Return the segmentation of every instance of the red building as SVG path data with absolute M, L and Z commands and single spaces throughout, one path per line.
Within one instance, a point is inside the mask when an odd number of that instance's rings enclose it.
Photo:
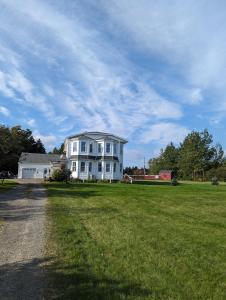
M 171 170 L 161 170 L 159 173 L 159 179 L 163 180 L 167 180 L 168 181 L 172 180 L 173 176 L 173 171 Z

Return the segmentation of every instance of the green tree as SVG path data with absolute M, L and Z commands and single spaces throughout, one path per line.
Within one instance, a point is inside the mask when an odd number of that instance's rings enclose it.
M 165 169 L 174 171 L 174 173 L 177 173 L 178 167 L 179 151 L 172 142 L 168 145 L 167 145 L 165 149 L 161 149 L 159 157 L 150 159 L 149 162 L 149 170 L 150 174 L 158 174 L 160 170 Z
M 192 131 L 191 133 L 186 136 L 184 140 L 179 149 L 179 154 L 178 167 L 180 171 L 180 176 L 185 179 L 185 178 L 189 178 L 194 180 L 198 177 L 202 176 L 203 179 L 205 176 L 205 172 L 213 166 L 213 162 L 216 166 L 219 162 L 220 164 L 220 160 L 222 153 L 222 148 L 218 145 L 217 147 L 212 145 L 213 139 L 211 133 L 210 135 L 206 128 L 203 132 Z
M 10 171 L 16 174 L 18 166 L 18 161 L 19 157 L 22 152 L 41 153 L 45 153 L 45 149 L 41 141 L 39 140 L 36 141 L 32 135 L 32 131 L 28 129 L 25 130 L 20 127 L 22 126 L 15 126 L 11 128 L 7 127 L 3 125 L 0 125 L 0 171 L 3 170 Z
M 63 154 L 65 152 L 64 149 L 64 144 L 63 142 L 59 148 L 55 147 L 54 147 L 52 151 L 49 152 L 49 154 Z

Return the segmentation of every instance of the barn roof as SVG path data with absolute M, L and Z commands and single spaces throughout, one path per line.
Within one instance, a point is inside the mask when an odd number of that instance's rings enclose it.
M 19 159 L 19 163 L 44 163 L 42 164 L 54 162 L 59 162 L 64 160 L 65 159 L 61 158 L 61 155 L 57 154 L 48 154 L 32 153 L 28 153 L 22 152 L 20 157 Z

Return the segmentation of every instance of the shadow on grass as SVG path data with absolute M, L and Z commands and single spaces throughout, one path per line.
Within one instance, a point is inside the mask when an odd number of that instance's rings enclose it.
M 53 265 L 48 266 L 47 271 L 48 272 L 49 284 L 46 297 L 48 299 L 73 299 L 86 300 L 90 299 L 95 300 L 117 300 L 138 297 L 142 299 L 152 294 L 149 290 L 141 288 L 139 284 L 128 282 L 124 280 L 117 280 L 103 276 L 94 274 L 88 265 L 81 266 L 76 264 L 67 266 L 67 265 L 62 266 L 56 263 L 51 264 Z
M 149 185 L 156 185 L 154 186 L 158 185 L 171 186 L 171 182 L 167 181 L 146 181 L 148 180 L 144 181 L 140 180 L 141 181 L 133 181 L 133 184 Z
M 42 299 L 71 299 L 86 300 L 90 299 L 95 300 L 114 300 L 127 299 L 127 297 L 136 296 L 142 298 L 151 294 L 148 290 L 142 288 L 137 284 L 135 284 L 121 280 L 115 280 L 104 276 L 100 276 L 93 274 L 88 265 L 81 266 L 76 264 L 68 266 L 54 262 L 53 258 L 35 258 L 30 260 L 19 262 L 1 265 L 0 274 L 0 287 L 1 299 L 31 299 L 35 300 Z

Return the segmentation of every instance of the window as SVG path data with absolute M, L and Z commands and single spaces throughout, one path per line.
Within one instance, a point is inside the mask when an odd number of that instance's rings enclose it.
M 81 143 L 81 152 L 86 152 L 86 143 L 87 142 L 83 141 Z
M 123 144 L 120 144 L 120 154 L 123 154 Z
M 106 172 L 110 172 L 110 163 L 106 163 Z
M 110 143 L 106 143 L 106 153 L 110 153 Z
M 77 152 L 77 142 L 73 142 L 73 152 Z
M 102 163 L 100 161 L 98 164 L 98 172 L 102 172 Z
M 75 172 L 76 170 L 76 162 L 74 160 L 72 163 L 72 171 Z
M 91 142 L 89 145 L 89 152 L 92 153 L 93 151 L 93 144 Z
M 98 153 L 102 153 L 102 144 L 100 143 L 98 143 Z
M 92 172 L 92 162 L 89 162 L 89 172 Z
M 85 162 L 81 162 L 81 167 L 80 171 L 83 172 L 85 172 Z
M 114 146 L 114 151 L 113 149 L 115 155 L 117 152 L 117 144 L 115 142 L 113 148 Z
M 115 174 L 116 171 L 116 163 L 114 163 L 114 167 L 113 168 Z
M 122 172 L 122 163 L 120 163 L 120 172 Z

